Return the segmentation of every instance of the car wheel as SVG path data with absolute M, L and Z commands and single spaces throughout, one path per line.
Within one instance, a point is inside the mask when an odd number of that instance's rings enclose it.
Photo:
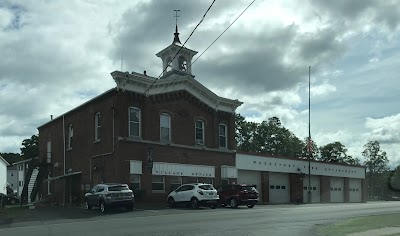
M 92 208 L 92 207 L 88 202 L 88 200 L 85 200 L 85 209 L 87 210 L 91 210 Z
M 256 205 L 252 204 L 247 205 L 248 208 L 252 208 Z
M 134 207 L 134 205 L 132 204 L 130 204 L 126 206 L 126 210 L 129 211 L 133 211 Z
M 216 209 L 216 204 L 213 204 L 209 207 L 211 207 L 211 209 Z
M 236 198 L 231 198 L 229 202 L 230 203 L 230 207 L 233 208 L 237 208 L 238 206 L 238 202 Z
M 175 202 L 173 197 L 169 197 L 171 198 L 168 198 L 168 205 L 170 208 L 174 208 L 175 206 Z
M 101 202 L 100 205 L 100 210 L 103 214 L 104 213 L 107 211 L 106 204 L 103 202 Z
M 197 198 L 192 198 L 190 202 L 190 206 L 194 209 L 198 209 L 199 207 L 199 203 Z

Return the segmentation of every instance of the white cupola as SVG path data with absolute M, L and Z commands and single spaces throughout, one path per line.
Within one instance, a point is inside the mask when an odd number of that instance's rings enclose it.
M 178 73 L 179 74 L 185 74 L 192 75 L 191 63 L 192 63 L 193 56 L 197 54 L 197 52 L 188 48 L 184 47 L 180 41 L 179 36 L 178 27 L 176 24 L 176 29 L 174 35 L 174 39 L 171 45 L 164 49 L 155 55 L 162 59 L 163 65 L 163 70 L 164 72 L 161 78 L 165 78 L 170 75 Z M 177 54 L 178 50 L 180 52 Z M 167 69 L 164 71 L 165 67 Z

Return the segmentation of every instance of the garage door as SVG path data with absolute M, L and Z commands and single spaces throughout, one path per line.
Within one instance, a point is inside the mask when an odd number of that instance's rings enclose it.
M 360 202 L 362 201 L 361 192 L 361 179 L 349 179 L 349 202 Z
M 312 174 L 311 178 L 310 185 L 309 187 L 309 179 L 307 175 L 303 180 L 303 202 L 305 203 L 309 202 L 308 201 L 307 195 L 308 189 L 310 186 L 311 195 L 311 199 L 312 203 L 319 203 L 320 201 L 320 176 L 313 176 Z
M 270 172 L 269 175 L 269 202 L 273 204 L 280 203 L 289 203 L 290 201 L 290 189 L 289 174 L 280 173 L 276 173 Z
M 330 180 L 330 198 L 331 202 L 344 202 L 344 180 L 343 178 L 335 177 L 331 177 Z
M 261 202 L 262 197 L 261 180 L 261 172 L 259 171 L 252 171 L 242 170 L 238 170 L 238 180 L 237 178 L 238 184 L 250 184 L 257 185 L 257 189 L 259 193 L 259 198 Z

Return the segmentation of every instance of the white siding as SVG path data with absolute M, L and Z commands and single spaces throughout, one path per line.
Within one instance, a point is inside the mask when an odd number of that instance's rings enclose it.
M 361 180 L 362 179 L 349 179 L 349 202 L 360 202 L 362 201 Z
M 12 170 L 12 168 L 8 168 L 7 171 L 7 181 L 13 189 L 13 190 L 17 190 L 18 188 L 18 170 L 13 168 Z
M 155 175 L 162 175 L 179 176 L 196 177 L 200 177 L 215 178 L 215 167 L 213 166 L 195 165 L 186 164 L 170 163 L 154 162 L 153 165 L 152 174 Z
M 238 184 L 252 184 L 257 185 L 256 189 L 258 190 L 259 194 L 259 200 L 262 201 L 262 197 L 261 178 L 261 172 L 257 171 L 253 171 L 239 170 L 238 173 L 238 180 L 237 178 Z
M 282 203 L 289 203 L 290 201 L 290 183 L 289 174 L 281 173 L 271 173 L 273 172 L 269 173 L 269 201 L 271 204 Z
M 344 202 L 344 178 L 332 177 L 330 179 L 330 201 L 333 202 Z
M 2 193 L 6 194 L 7 190 L 6 191 L 7 181 L 7 165 L 0 157 L 0 193 Z
M 25 180 L 25 163 L 20 163 L 22 164 L 17 164 L 18 172 L 18 182 L 20 182 L 21 180 L 22 186 L 21 186 L 18 185 L 17 191 L 18 189 L 18 196 L 20 196 L 22 194 L 24 182 Z M 22 170 L 19 169 L 22 168 Z
M 320 176 L 313 176 L 312 174 L 311 179 L 311 202 L 314 203 L 319 203 L 320 201 Z M 307 194 L 309 185 L 309 180 L 308 176 L 306 176 L 303 181 L 303 202 L 306 203 L 308 202 Z
M 247 170 L 266 171 L 270 172 L 291 173 L 300 173 L 300 172 L 308 174 L 308 160 L 295 160 L 283 158 L 271 157 L 267 157 L 251 155 L 241 154 L 236 154 L 236 166 L 238 170 Z M 330 164 L 319 162 L 311 162 L 311 175 L 333 176 L 340 177 L 358 178 L 362 179 L 365 178 L 365 167 L 348 166 L 344 165 Z

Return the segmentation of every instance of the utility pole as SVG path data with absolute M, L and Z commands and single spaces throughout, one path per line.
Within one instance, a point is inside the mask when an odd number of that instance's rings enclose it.
M 307 197 L 308 203 L 310 203 L 312 202 L 311 195 L 311 157 L 312 153 L 311 149 L 312 147 L 310 125 L 310 76 L 311 66 L 309 66 L 309 104 L 309 120 L 308 129 L 309 133 L 308 142 L 308 179 L 308 188 Z

